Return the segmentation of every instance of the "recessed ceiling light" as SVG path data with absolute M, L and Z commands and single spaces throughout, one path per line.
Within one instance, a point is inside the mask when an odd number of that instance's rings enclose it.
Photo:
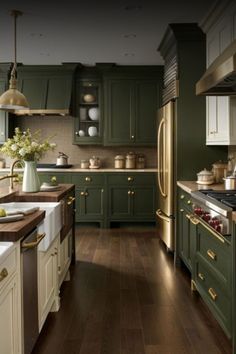
M 126 34 L 125 33 L 124 38 L 135 38 L 138 36 L 136 34 L 132 33 L 128 34 Z
M 140 5 L 133 5 L 129 4 L 131 5 L 127 5 L 123 8 L 127 11 L 138 11 L 142 9 L 142 6 Z
M 134 57 L 136 55 L 133 53 L 124 53 L 124 56 L 129 57 Z

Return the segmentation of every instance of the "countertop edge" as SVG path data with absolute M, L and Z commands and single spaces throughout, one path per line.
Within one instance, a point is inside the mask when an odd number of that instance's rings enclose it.
M 74 167 L 76 168 L 38 168 L 37 171 L 41 173 L 42 172 L 51 172 L 56 173 L 60 172 L 73 173 L 77 172 L 86 173 L 91 173 L 110 172 L 126 172 L 130 173 L 131 172 L 135 173 L 135 172 L 139 173 L 143 173 L 148 172 L 146 173 L 153 172 L 157 172 L 157 168 L 134 169 L 121 169 L 109 168 L 89 169 L 82 169 L 78 167 Z M 0 173 L 2 172 L 6 173 L 10 172 L 10 167 L 5 167 L 7 168 L 0 168 Z M 14 169 L 15 172 L 23 172 L 23 169 Z

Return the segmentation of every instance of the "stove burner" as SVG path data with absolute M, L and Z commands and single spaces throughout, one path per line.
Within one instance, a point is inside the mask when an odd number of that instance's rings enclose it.
M 236 210 L 236 190 L 230 190 L 226 191 L 207 191 L 203 193 L 208 196 L 208 197 L 218 201 L 228 206 L 234 210 Z M 203 192 L 202 190 L 201 192 Z

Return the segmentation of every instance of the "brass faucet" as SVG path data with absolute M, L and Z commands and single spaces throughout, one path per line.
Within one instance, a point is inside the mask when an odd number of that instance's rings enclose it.
M 18 159 L 19 160 L 16 160 L 11 164 L 10 169 L 10 176 L 9 174 L 10 180 L 10 190 L 13 190 L 14 189 L 14 185 L 13 181 L 14 182 L 13 178 L 16 177 L 18 177 L 18 174 L 14 174 L 14 168 L 16 164 L 20 163 L 22 166 L 22 161 Z

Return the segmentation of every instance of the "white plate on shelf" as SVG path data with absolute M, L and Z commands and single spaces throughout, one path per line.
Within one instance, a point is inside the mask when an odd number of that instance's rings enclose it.
M 3 217 L 0 217 L 0 223 L 11 222 L 20 220 L 24 218 L 24 215 L 22 214 L 18 214 L 14 215 L 11 215 Z

